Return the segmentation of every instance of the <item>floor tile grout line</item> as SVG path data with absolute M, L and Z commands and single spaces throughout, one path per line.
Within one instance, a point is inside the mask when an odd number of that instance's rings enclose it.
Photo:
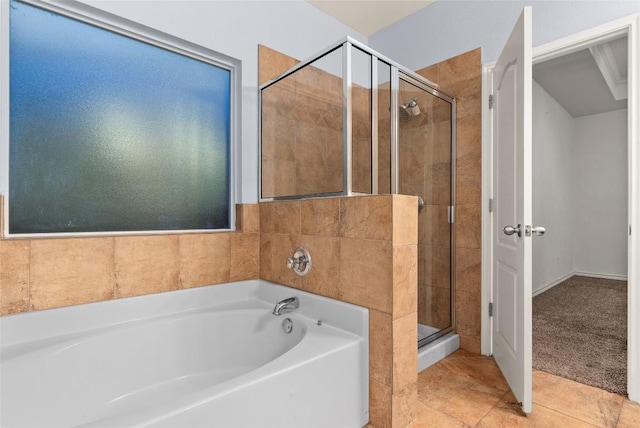
M 616 421 L 614 427 L 617 427 L 620 421 L 620 417 L 622 413 L 623 408 L 625 404 L 625 401 L 623 401 L 620 406 L 620 407 Z
M 556 412 L 572 419 L 574 419 L 592 426 L 599 428 L 615 428 L 617 425 L 617 421 L 616 419 L 616 424 L 611 427 L 606 426 L 608 425 L 597 425 L 583 419 L 579 417 L 574 416 L 567 413 L 563 410 L 556 409 L 548 406 L 537 403 L 534 401 L 535 406 L 543 407 L 549 410 Z M 618 417 L 619 419 L 619 414 Z
M 568 414 L 556 409 L 537 403 L 533 403 L 538 407 L 542 407 L 546 409 L 560 414 L 569 418 L 580 422 L 596 428 L 611 428 L 601 425 L 597 425 L 579 418 Z M 615 424 L 613 428 L 615 428 Z
M 502 396 L 500 396 L 495 404 L 473 425 L 473 427 L 477 427 L 487 416 L 488 414 L 492 412 L 509 393 L 509 391 L 505 391 Z

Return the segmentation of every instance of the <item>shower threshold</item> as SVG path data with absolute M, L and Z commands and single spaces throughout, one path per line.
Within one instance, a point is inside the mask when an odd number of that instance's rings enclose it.
M 460 345 L 460 339 L 458 334 L 454 332 L 451 332 L 419 348 L 418 349 L 418 372 L 420 372 L 459 349 Z

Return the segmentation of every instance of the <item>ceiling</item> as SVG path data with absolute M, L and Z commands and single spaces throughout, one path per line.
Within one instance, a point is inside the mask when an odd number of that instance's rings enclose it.
M 410 15 L 434 2 L 436 0 L 307 0 L 309 3 L 361 33 L 368 36 Z
M 612 111 L 626 108 L 627 78 L 627 38 L 625 37 L 538 64 L 533 65 L 533 78 L 573 117 L 578 117 Z

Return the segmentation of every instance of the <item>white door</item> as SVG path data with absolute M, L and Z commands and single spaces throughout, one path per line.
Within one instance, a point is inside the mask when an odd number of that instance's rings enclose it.
M 532 203 L 532 72 L 531 7 L 525 7 L 492 73 L 493 103 L 493 146 L 495 175 L 493 194 L 495 205 L 493 220 L 493 244 L 494 260 L 493 273 L 493 355 L 515 396 L 522 405 L 523 412 L 532 412 L 532 256 L 531 233 Z

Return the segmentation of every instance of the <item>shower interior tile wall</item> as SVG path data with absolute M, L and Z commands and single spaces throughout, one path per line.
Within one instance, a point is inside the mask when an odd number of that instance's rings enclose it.
M 272 197 L 303 194 L 337 192 L 342 191 L 342 88 L 340 79 L 314 67 L 309 66 L 282 80 L 263 91 L 262 128 L 262 191 L 264 197 Z
M 262 92 L 262 175 L 261 179 L 262 197 L 273 197 L 320 193 L 339 192 L 343 190 L 343 97 L 342 78 L 310 65 L 272 85 Z M 370 93 L 369 89 L 355 86 L 353 92 L 353 188 L 355 192 L 370 193 L 371 159 Z M 274 51 L 260 45 L 261 59 L 260 66 L 270 62 L 267 58 Z M 266 66 L 278 75 L 292 66 L 288 58 L 277 60 L 288 68 L 279 71 L 275 65 Z M 263 83 L 274 77 L 261 73 Z
M 451 202 L 451 117 L 449 104 L 431 96 L 425 96 L 425 92 L 403 82 L 400 86 L 400 102 L 405 102 L 415 97 L 422 112 L 419 116 L 401 119 L 399 130 L 400 193 L 418 195 L 422 196 L 426 207 L 418 215 L 419 250 L 418 255 L 418 322 L 439 329 L 445 329 L 451 325 L 451 243 L 447 209 Z

